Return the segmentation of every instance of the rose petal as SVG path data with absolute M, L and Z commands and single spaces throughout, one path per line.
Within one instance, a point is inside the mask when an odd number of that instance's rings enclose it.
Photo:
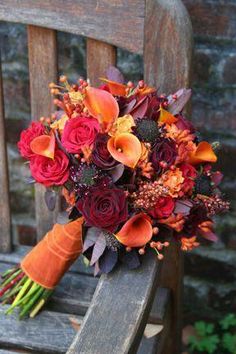
M 129 247 L 141 247 L 151 240 L 153 233 L 152 229 L 152 225 L 150 221 L 150 219 L 147 215 L 143 213 L 140 213 L 130 218 L 123 226 L 119 232 L 115 235 L 119 242 Z
M 119 114 L 119 107 L 117 102 L 110 92 L 91 87 L 86 87 L 86 93 L 85 97 L 83 101 L 86 107 L 92 116 L 96 118 L 103 126 L 106 131 L 108 130 Z
M 113 81 L 109 80 L 105 78 L 100 78 L 100 80 L 104 82 L 108 85 L 110 92 L 112 95 L 121 96 L 125 96 L 126 94 L 126 85 Z
M 171 114 L 171 113 L 166 110 L 162 108 L 160 108 L 160 113 L 159 122 L 169 124 L 175 123 L 178 119 Z
M 193 165 L 198 164 L 204 162 L 211 162 L 213 163 L 217 161 L 217 157 L 214 152 L 211 145 L 207 142 L 203 141 L 201 142 L 200 142 L 198 146 L 194 153 L 191 154 L 189 158 L 189 163 Z
M 117 136 L 113 137 L 108 140 L 107 146 L 108 150 L 114 159 L 118 161 L 131 168 L 135 168 L 135 167 L 138 162 L 140 158 L 142 153 L 142 149 L 141 144 L 137 137 L 132 134 L 128 133 L 124 133 Z
M 32 140 L 31 144 L 30 142 L 30 147 L 33 152 L 34 153 L 38 155 L 44 156 L 52 159 L 54 158 L 55 146 L 55 138 L 54 134 L 50 134 L 52 135 L 43 135 L 39 136 Z

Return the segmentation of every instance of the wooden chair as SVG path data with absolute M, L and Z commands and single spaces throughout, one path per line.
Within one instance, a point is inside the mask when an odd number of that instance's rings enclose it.
M 120 268 L 109 275 L 102 276 L 99 280 L 93 277 L 90 269 L 84 267 L 80 259 L 65 276 L 56 291 L 46 310 L 33 320 L 16 321 L 14 316 L 4 317 L 1 306 L 0 310 L 0 353 L 10 353 L 20 350 L 21 352 L 87 354 L 138 353 L 142 354 L 149 353 L 178 354 L 180 350 L 182 274 L 182 257 L 177 247 L 173 244 L 166 253 L 164 262 L 160 263 L 153 257 L 144 257 L 143 267 L 135 271 L 130 271 Z M 57 80 L 57 63 L 56 30 L 87 36 L 87 66 L 88 76 L 93 84 L 97 84 L 97 78 L 104 75 L 105 69 L 111 64 L 116 64 L 116 47 L 121 47 L 131 52 L 144 54 L 144 78 L 148 84 L 157 86 L 160 92 L 170 93 L 180 88 L 189 86 L 190 68 L 192 48 L 192 32 L 189 18 L 181 0 L 67 0 L 39 0 L 0 0 L 0 20 L 28 24 L 28 40 L 31 102 L 32 119 L 37 119 L 41 116 L 47 116 L 53 108 L 51 98 L 47 91 L 48 83 Z M 0 271 L 7 269 L 10 264 L 18 263 L 23 255 L 28 251 L 27 247 L 12 248 L 7 164 L 4 125 L 3 93 L 1 83 L 0 102 L 0 216 Z M 44 234 L 56 219 L 56 212 L 49 212 L 44 204 L 44 187 L 36 185 L 35 198 L 38 240 Z M 163 331 L 149 339 L 142 336 L 147 323 L 154 325 L 147 328 L 163 325 Z M 80 330 L 76 336 L 76 330 L 81 322 Z

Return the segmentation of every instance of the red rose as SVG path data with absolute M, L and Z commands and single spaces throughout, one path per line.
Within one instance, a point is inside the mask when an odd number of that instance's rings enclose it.
M 166 197 L 160 197 L 157 202 L 153 209 L 149 212 L 152 217 L 162 219 L 160 218 L 165 218 L 169 217 L 172 213 L 174 209 L 175 205 L 175 203 L 172 197 L 168 196 Z
M 54 159 L 49 158 L 39 155 L 35 155 L 30 161 L 30 168 L 32 176 L 37 182 L 42 184 L 48 187 L 54 185 L 62 185 L 68 180 L 69 176 L 69 160 L 63 151 L 56 149 Z
M 184 181 L 182 185 L 181 190 L 180 196 L 182 196 L 191 193 L 195 184 L 195 182 L 194 180 L 197 176 L 197 172 L 195 168 L 192 165 L 185 163 L 179 166 L 180 169 L 184 178 Z
M 117 163 L 117 161 L 112 157 L 107 148 L 107 142 L 109 139 L 108 135 L 98 133 L 97 136 L 95 140 L 93 149 L 92 154 L 92 159 L 94 163 L 95 164 L 99 167 L 103 169 L 108 169 L 114 167 Z
M 30 147 L 30 144 L 33 139 L 41 135 L 45 134 L 45 128 L 43 124 L 39 122 L 32 122 L 30 126 L 25 130 L 22 131 L 20 136 L 20 140 L 18 143 L 18 148 L 20 153 L 23 158 L 29 159 L 35 155 L 32 151 Z
M 128 216 L 128 210 L 125 192 L 117 188 L 113 188 L 97 186 L 90 189 L 88 194 L 82 199 L 78 202 L 77 207 L 84 217 L 86 221 L 89 226 L 93 226 L 104 229 L 111 232 L 115 231 L 119 224 L 126 221 Z
M 92 145 L 94 141 L 99 130 L 99 124 L 98 120 L 92 117 L 78 116 L 69 120 L 68 120 L 65 126 L 62 136 L 62 144 L 69 153 L 80 153 L 83 147 Z

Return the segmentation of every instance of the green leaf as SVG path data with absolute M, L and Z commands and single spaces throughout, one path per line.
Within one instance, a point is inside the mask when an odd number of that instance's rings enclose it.
M 223 348 L 227 350 L 228 352 L 232 354 L 236 354 L 236 334 L 226 333 L 225 333 L 222 338 L 222 344 Z
M 234 314 L 229 314 L 227 315 L 219 322 L 222 329 L 226 330 L 230 328 L 231 327 L 236 327 L 236 315 Z
M 198 335 L 202 337 L 206 335 L 207 334 L 212 334 L 214 331 L 214 324 L 209 323 L 209 324 L 206 323 L 202 321 L 197 321 L 199 322 L 196 322 L 194 326 L 196 330 Z

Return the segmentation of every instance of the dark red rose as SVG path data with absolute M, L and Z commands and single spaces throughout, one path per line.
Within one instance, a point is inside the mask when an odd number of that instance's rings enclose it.
M 195 184 L 195 182 L 194 180 L 197 176 L 197 172 L 195 168 L 192 165 L 185 163 L 179 166 L 180 169 L 184 178 L 184 181 L 182 185 L 181 190 L 182 195 L 187 194 L 192 191 Z
M 196 234 L 197 233 L 199 224 L 200 224 L 205 221 L 209 220 L 209 218 L 207 215 L 207 211 L 204 205 L 194 205 L 191 209 L 187 219 L 184 225 L 183 233 L 187 236 L 187 235 L 191 236 Z
M 117 188 L 113 188 L 97 186 L 90 189 L 88 194 L 82 199 L 78 202 L 77 207 L 84 217 L 86 221 L 89 226 L 93 226 L 104 229 L 111 232 L 115 231 L 115 230 L 119 224 L 127 220 L 128 215 L 128 211 L 126 197 L 125 192 Z
M 177 151 L 175 143 L 173 140 L 164 138 L 159 138 L 155 144 L 152 152 L 150 158 L 151 161 L 153 166 L 157 173 L 160 173 L 163 167 L 164 170 L 168 168 L 173 164 L 174 164 L 177 156 Z
M 165 218 L 169 217 L 172 213 L 174 209 L 175 205 L 175 203 L 172 197 L 168 196 L 166 197 L 160 197 L 157 202 L 155 206 L 149 213 L 153 218 L 157 218 L 162 219 L 160 218 Z
M 55 153 L 54 159 L 49 158 L 39 155 L 35 155 L 30 161 L 30 168 L 32 176 L 37 182 L 42 184 L 47 187 L 55 185 L 62 185 L 68 180 L 69 176 L 69 160 L 65 153 L 60 150 L 56 150 Z
M 25 130 L 22 131 L 20 136 L 20 140 L 18 143 L 18 148 L 22 157 L 29 159 L 35 155 L 32 151 L 30 147 L 30 144 L 33 139 L 45 133 L 45 128 L 43 124 L 39 122 L 32 122 L 30 126 Z
M 108 135 L 98 133 L 95 140 L 94 145 L 92 153 L 92 159 L 94 163 L 95 164 L 99 167 L 103 169 L 108 169 L 116 165 L 116 160 L 112 157 L 107 148 L 107 142 L 109 139 Z
M 92 117 L 78 116 L 69 120 L 68 120 L 65 126 L 62 136 L 62 144 L 69 153 L 80 153 L 83 147 L 90 146 L 92 145 L 94 141 L 99 130 L 99 125 L 98 120 Z

